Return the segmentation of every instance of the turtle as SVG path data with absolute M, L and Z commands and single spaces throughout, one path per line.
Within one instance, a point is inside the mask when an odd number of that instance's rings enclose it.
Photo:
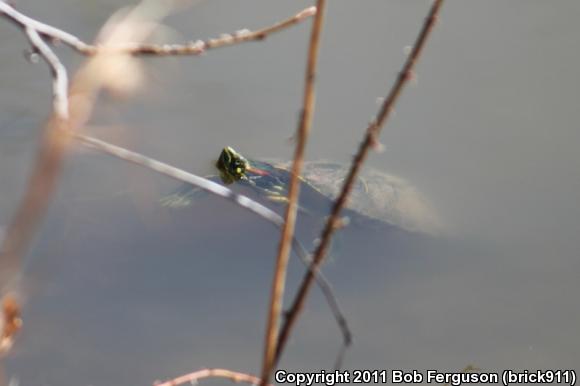
M 347 205 L 342 214 L 345 218 L 358 224 L 388 224 L 413 232 L 435 233 L 440 226 L 438 218 L 431 207 L 418 191 L 403 179 L 374 169 L 366 169 L 356 181 Z M 256 193 L 258 197 L 277 204 L 286 204 L 291 174 L 291 161 L 263 161 L 247 158 L 228 145 L 222 149 L 215 164 L 218 174 L 206 177 L 214 181 L 220 181 L 227 185 L 238 184 L 249 188 Z M 303 170 L 300 177 L 301 185 L 299 211 L 312 216 L 327 216 L 334 200 L 340 192 L 344 180 L 349 170 L 349 166 L 330 161 L 309 161 L 304 163 Z M 161 202 L 165 206 L 176 208 L 188 206 L 198 200 L 203 193 L 202 189 L 185 184 L 171 194 L 162 198 Z

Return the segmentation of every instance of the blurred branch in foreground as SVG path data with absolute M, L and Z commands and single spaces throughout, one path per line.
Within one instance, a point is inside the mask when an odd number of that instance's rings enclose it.
M 354 159 L 339 195 L 334 204 L 330 215 L 321 234 L 320 242 L 314 254 L 312 267 L 321 267 L 334 231 L 339 227 L 341 222 L 339 218 L 341 211 L 345 205 L 355 182 L 370 149 L 380 147 L 378 139 L 381 129 L 387 120 L 405 85 L 412 78 L 415 65 L 421 53 L 425 43 L 437 19 L 443 0 L 435 0 L 432 5 L 410 53 L 403 67 L 375 119 L 367 128 L 365 136 Z M 278 363 L 282 354 L 291 332 L 303 308 L 314 277 L 311 273 L 316 271 L 311 268 L 305 275 L 281 329 L 278 340 L 276 356 L 276 363 Z
M 18 294 L 19 281 L 21 273 L 20 264 L 22 257 L 26 252 L 35 232 L 49 205 L 60 174 L 66 151 L 72 138 L 70 134 L 82 128 L 91 115 L 96 95 L 102 89 L 110 86 L 111 77 L 106 78 L 102 75 L 111 70 L 107 67 L 116 67 L 110 60 L 118 61 L 119 56 L 107 55 L 107 59 L 97 56 L 87 61 L 76 74 L 72 82 L 67 96 L 63 97 L 61 93 L 66 91 L 66 72 L 54 54 L 42 40 L 34 29 L 26 27 L 25 31 L 31 42 L 50 65 L 55 85 L 55 108 L 43 130 L 43 135 L 34 165 L 24 194 L 5 233 L 0 250 L 0 293 L 3 297 L 4 335 L 14 336 L 6 332 L 11 323 L 6 320 L 16 320 L 11 316 L 18 307 L 17 297 L 11 292 Z M 136 28 L 135 19 L 142 8 L 137 7 L 120 22 Z M 113 40 L 122 39 L 128 33 L 124 28 L 111 30 L 107 38 Z M 133 36 L 147 36 L 150 31 L 145 27 Z M 64 102 L 70 100 L 70 106 L 66 110 Z M 104 39 L 104 45 L 108 42 Z M 6 304 L 12 305 L 6 308 Z M 0 3 L 4 7 L 5 3 Z

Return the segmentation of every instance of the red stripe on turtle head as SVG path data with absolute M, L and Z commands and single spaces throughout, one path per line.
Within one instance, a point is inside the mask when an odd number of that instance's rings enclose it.
M 250 167 L 247 168 L 247 171 L 263 176 L 266 176 L 271 174 L 267 171 L 262 169 L 255 168 L 250 166 Z

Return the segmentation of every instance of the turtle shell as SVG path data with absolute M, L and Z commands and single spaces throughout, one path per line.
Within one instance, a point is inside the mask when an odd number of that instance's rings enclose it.
M 403 179 L 371 168 L 364 168 L 354 186 L 347 204 L 347 208 L 370 218 L 391 224 L 407 230 L 429 233 L 438 233 L 441 229 L 441 225 L 435 212 L 428 202 L 410 183 Z M 333 200 L 338 196 L 350 166 L 326 161 L 311 161 L 304 164 L 302 175 L 303 179 L 325 196 Z M 291 162 L 277 163 L 276 166 L 287 170 L 291 167 Z

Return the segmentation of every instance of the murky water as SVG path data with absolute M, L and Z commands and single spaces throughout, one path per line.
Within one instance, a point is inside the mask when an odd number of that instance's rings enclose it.
M 370 158 L 371 167 L 406 178 L 427 196 L 445 224 L 448 233 L 436 240 L 399 231 L 351 227 L 340 234 L 325 272 L 332 281 L 355 335 L 355 346 L 347 353 L 345 368 L 458 370 L 471 363 L 489 372 L 507 369 L 576 368 L 580 362 L 579 305 L 580 163 L 577 103 L 580 87 L 577 45 L 579 4 L 575 1 L 545 2 L 463 1 L 448 1 L 418 69 L 418 84 L 407 89 L 382 137 L 387 150 Z M 158 206 L 157 199 L 177 186 L 176 182 L 107 157 L 83 151 L 69 157 L 58 194 L 24 266 L 24 330 L 6 363 L 5 375 L 18 378 L 21 385 L 144 385 L 204 367 L 221 367 L 259 373 L 267 301 L 278 237 L 274 227 L 215 197 L 179 212 Z M 92 124 L 117 127 L 93 129 L 93 134 L 202 175 L 210 171 L 218 151 L 227 143 L 254 157 L 283 159 L 292 156 L 291 136 L 298 120 L 308 23 L 258 43 L 217 50 L 199 58 L 164 58 L 145 61 L 150 82 L 136 98 L 121 103 L 103 97 Z M 307 158 L 348 162 L 368 122 L 397 72 L 428 8 L 428 2 L 334 1 L 329 4 L 321 56 L 316 116 Z M 28 64 L 21 54 L 28 46 L 19 29 L 0 21 L 0 225 L 5 226 L 22 193 L 42 124 L 50 108 L 50 80 L 44 64 Z M 176 41 L 209 37 L 243 28 L 258 28 L 291 15 L 310 3 L 301 1 L 204 1 L 167 19 L 167 40 Z M 340 344 L 340 334 L 320 294 L 315 290 L 285 355 L 283 369 L 330 369 Z M 88 39 L 122 2 L 18 1 L 20 10 Z M 318 221 L 302 218 L 298 237 L 308 246 L 315 237 Z M 289 274 L 289 288 L 295 288 L 303 268 L 294 261 Z M 72 69 L 81 61 L 64 48 L 57 49 Z

